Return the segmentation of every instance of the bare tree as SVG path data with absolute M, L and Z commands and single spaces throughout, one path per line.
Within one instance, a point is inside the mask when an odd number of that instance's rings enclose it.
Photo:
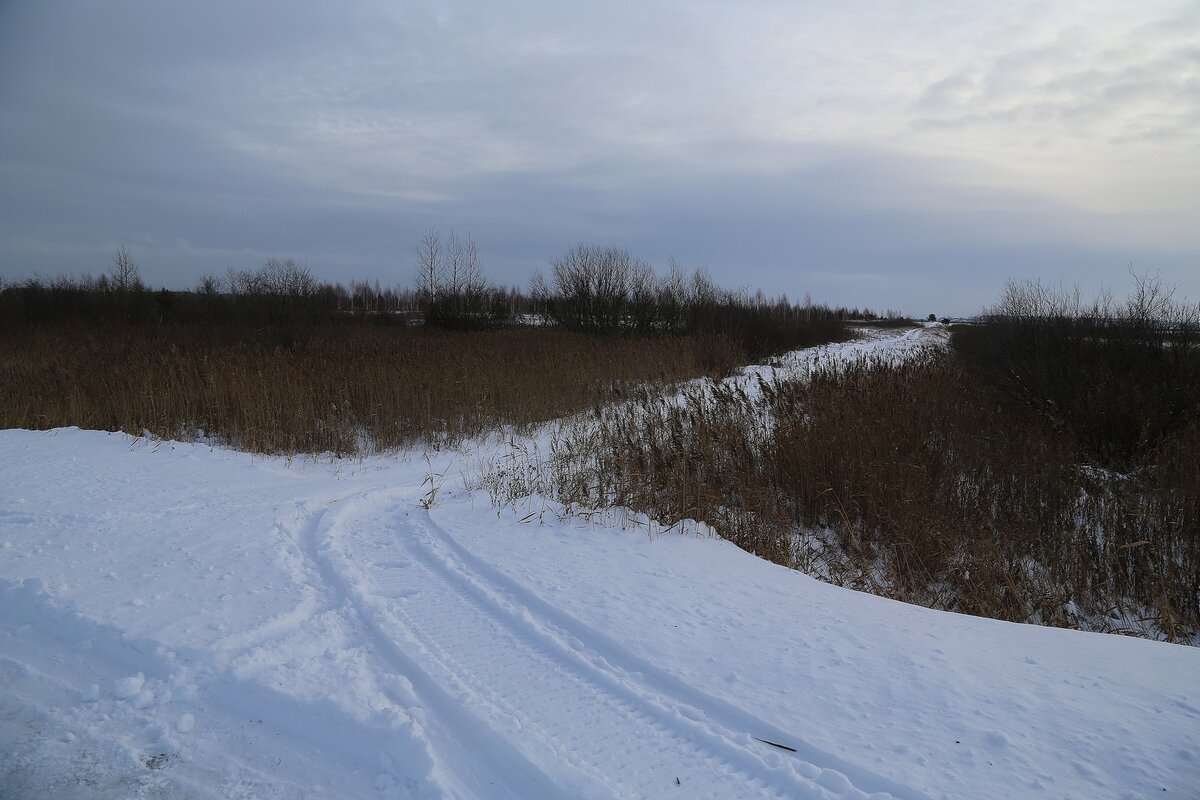
M 199 295 L 209 298 L 214 297 L 220 293 L 220 289 L 221 279 L 213 274 L 209 273 L 201 276 L 195 285 L 194 292 Z
M 277 296 L 292 297 L 306 297 L 316 290 L 316 282 L 307 266 L 301 264 L 293 258 L 280 259 L 272 257 L 266 261 L 256 274 L 257 282 L 265 293 Z
M 430 228 L 416 247 L 416 298 L 428 324 L 446 327 L 476 327 L 494 325 L 507 316 L 499 291 L 487 285 L 481 270 L 477 245 L 470 235 L 461 236 L 452 229 L 444 243 L 437 228 Z
M 658 324 L 659 310 L 657 306 L 657 295 L 658 281 L 650 264 L 636 259 L 630 266 L 628 280 L 627 314 L 631 325 L 640 330 L 650 330 Z
M 463 293 L 463 276 L 465 269 L 465 255 L 463 243 L 459 239 L 455 231 L 451 228 L 447 249 L 447 253 L 444 268 L 444 290 L 451 297 L 453 302 L 460 300 Z
M 689 300 L 691 305 L 695 307 L 711 307 L 717 305 L 721 292 L 707 271 L 702 268 L 697 268 L 692 275 Z
M 462 286 L 467 295 L 476 295 L 482 293 L 487 287 L 479 263 L 477 246 L 473 238 L 468 235 L 463 248 Z
M 460 318 L 460 323 L 467 323 L 471 317 L 476 325 L 487 312 L 489 290 L 479 265 L 478 248 L 473 238 L 468 234 L 464 240 L 452 236 L 452 242 L 457 251 L 457 262 L 453 280 L 458 289 L 455 295 L 456 312 Z
M 621 248 L 586 245 L 581 244 L 551 262 L 551 287 L 540 274 L 535 276 L 531 288 L 534 297 L 558 323 L 571 327 L 604 330 L 617 330 L 631 327 L 648 328 L 658 325 L 656 304 L 660 293 L 660 286 L 650 266 Z
M 240 283 L 240 273 L 234 266 L 227 267 L 225 280 L 227 293 L 235 297 L 239 293 Z
M 114 252 L 113 265 L 110 274 L 111 285 L 114 290 L 121 293 L 143 289 L 143 286 L 138 268 L 127 247 L 123 244 Z
M 417 264 L 417 291 L 429 301 L 435 300 L 441 283 L 441 274 L 443 269 L 439 234 L 436 229 L 430 228 L 416 248 Z

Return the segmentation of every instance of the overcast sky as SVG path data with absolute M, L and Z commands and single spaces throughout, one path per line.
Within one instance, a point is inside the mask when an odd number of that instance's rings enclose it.
M 622 245 L 657 265 L 705 266 L 722 285 L 916 313 L 972 313 L 995 298 L 1006 277 L 1037 277 L 1085 289 L 1129 287 L 1128 270 L 1157 273 L 1191 299 L 1200 299 L 1200 2 L 922 2 L 655 2 L 578 4 L 567 2 L 162 2 L 158 0 L 1 0 L 0 5 L 0 276 L 105 271 L 117 244 L 126 243 L 149 283 L 182 289 L 203 273 L 257 265 L 271 255 L 298 257 L 322 278 L 411 283 L 414 245 L 430 225 L 474 235 L 489 279 L 524 286 L 533 270 L 578 242 Z

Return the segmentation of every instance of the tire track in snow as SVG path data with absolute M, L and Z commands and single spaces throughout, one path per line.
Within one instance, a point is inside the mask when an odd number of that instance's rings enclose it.
M 331 606 L 353 616 L 366 637 L 366 644 L 380 663 L 377 683 L 393 702 L 407 709 L 418 725 L 418 733 L 428 742 L 435 767 L 430 777 L 453 797 L 517 798 L 566 796 L 559 786 L 445 691 L 442 685 L 405 648 L 416 643 L 385 623 L 388 615 L 379 598 L 363 590 L 357 567 L 336 548 L 332 532 L 346 516 L 362 507 L 373 508 L 402 497 L 411 503 L 414 489 L 376 489 L 329 501 L 327 505 L 342 504 L 333 514 L 321 513 L 316 525 L 306 526 L 300 549 L 323 586 Z
M 427 513 L 377 499 L 359 508 L 345 508 L 321 548 L 333 580 L 343 585 L 387 645 L 399 651 L 397 641 L 412 645 L 422 673 L 440 683 L 444 698 L 468 710 L 541 769 L 571 789 L 550 796 L 657 797 L 684 789 L 688 797 L 785 797 L 792 798 L 867 797 L 845 774 L 767 752 L 746 733 L 728 730 L 697 712 L 564 644 L 543 627 L 497 606 L 496 598 L 446 562 L 422 540 L 434 535 Z
M 303 574 L 293 575 L 300 585 L 303 596 L 297 605 L 246 630 L 227 635 L 215 646 L 222 659 L 227 662 L 249 651 L 266 646 L 283 639 L 308 623 L 329 607 L 322 598 L 319 586 L 311 579 L 312 568 L 307 565 L 303 556 L 302 544 L 305 539 L 311 537 L 328 511 L 328 504 L 323 504 L 314 509 L 307 502 L 300 511 L 276 521 L 274 531 L 291 544 L 285 551 L 285 556 Z
M 626 649 L 619 643 L 551 604 L 469 551 L 451 533 L 427 516 L 426 534 L 413 541 L 428 549 L 448 573 L 452 573 L 500 611 L 554 639 L 558 646 L 573 651 L 578 657 L 600 669 L 612 672 L 622 681 L 639 687 L 642 692 L 670 705 L 682 716 L 695 720 L 708 720 L 722 727 L 726 734 L 744 742 L 747 736 L 768 747 L 762 740 L 783 743 L 795 750 L 796 756 L 779 756 L 784 759 L 801 759 L 815 769 L 832 769 L 844 774 L 860 789 L 912 800 L 931 800 L 924 792 L 898 783 L 818 749 L 795 735 L 762 720 L 734 705 L 699 690 Z

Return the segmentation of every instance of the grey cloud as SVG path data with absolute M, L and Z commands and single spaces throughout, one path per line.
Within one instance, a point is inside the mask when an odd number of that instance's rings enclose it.
M 203 272 L 253 264 L 270 255 L 294 255 L 325 278 L 410 281 L 413 244 L 431 224 L 474 233 L 493 280 L 520 284 L 549 257 L 582 240 L 623 244 L 662 265 L 671 257 L 710 268 L 719 281 L 846 303 L 924 310 L 930 296 L 967 313 L 990 299 L 1007 274 L 1034 267 L 1069 280 L 1118 282 L 1129 262 L 1180 270 L 1198 247 L 1167 251 L 1115 220 L 1077 212 L 1034 192 L 1003 191 L 981 183 L 971 165 L 868 137 L 799 141 L 780 128 L 798 108 L 813 107 L 813 129 L 853 130 L 870 110 L 852 79 L 852 52 L 821 73 L 803 51 L 777 69 L 788 80 L 763 86 L 762 60 L 737 35 L 768 36 L 801 11 L 773 2 L 732 11 L 718 4 L 696 6 L 689 15 L 667 4 L 643 3 L 622 14 L 555 3 L 234 3 L 178 5 L 119 0 L 110 3 L 0 4 L 0 275 L 103 269 L 118 242 L 129 243 L 151 282 L 182 287 Z M 943 124 L 972 125 L 972 114 L 1056 113 L 1104 114 L 1104 105 L 1131 102 L 1187 57 L 1187 40 L 1176 37 L 1154 62 L 1132 60 L 1114 74 L 1043 47 L 1030 70 L 1017 69 L 1030 52 L 949 76 L 913 112 Z M 1184 136 L 1197 107 L 1180 102 L 1177 116 L 1148 117 L 1131 135 Z M 1195 73 L 1185 75 L 1158 103 L 1186 92 Z M 839 49 L 816 32 L 804 39 L 824 53 Z M 853 24 L 870 25 L 872 5 L 866 4 Z M 789 55 L 779 40 L 768 49 L 771 59 Z
M 469 193 L 446 204 L 397 203 L 388 207 L 283 182 L 255 202 L 201 192 L 173 205 L 131 189 L 107 208 L 69 254 L 25 252 L 38 268 L 67 257 L 73 269 L 103 270 L 114 244 L 105 231 L 134 231 L 130 244 L 149 278 L 158 283 L 186 285 L 201 273 L 256 263 L 270 254 L 296 255 L 323 277 L 345 280 L 364 276 L 408 284 L 412 274 L 412 245 L 431 224 L 471 232 L 480 244 L 491 279 L 523 286 L 534 268 L 578 241 L 622 243 L 662 266 L 673 257 L 690 266 L 708 266 L 723 283 L 851 304 L 920 309 L 937 296 L 948 313 L 969 313 L 988 300 L 1007 276 L 1037 266 L 1047 275 L 1094 285 L 1099 269 L 1110 283 L 1119 283 L 1130 260 L 1163 266 L 1162 257 L 1111 238 L 1101 221 L 1078 217 L 1064 230 L 1062 212 L 1035 198 L 978 189 L 948 189 L 920 173 L 931 168 L 883 153 L 825 147 L 797 159 L 811 166 L 770 174 L 679 174 L 653 164 L 624 166 L 627 170 L 657 173 L 657 182 L 647 186 L 626 172 L 622 181 L 592 182 L 570 172 L 564 175 L 500 175 L 476 182 Z M 51 217 L 59 187 L 50 185 L 45 194 L 31 196 L 30 220 Z M 86 216 L 89 204 L 83 201 L 66 216 Z M 51 231 L 47 238 L 67 238 L 67 231 Z
M 1200 108 L 1200 13 L 1189 11 L 1126 32 L 1115 45 L 1099 50 L 1073 41 L 1075 31 L 1061 30 L 1053 43 L 1022 47 L 984 58 L 930 83 L 913 102 L 913 128 L 965 128 L 986 123 L 1032 121 L 1070 126 L 1072 133 L 1086 135 L 1089 127 L 1108 122 L 1119 127 L 1121 139 L 1180 137 L 1187 140 L 1200 140 L 1200 129 L 1194 123 Z M 1154 124 L 1147 127 L 1137 121 L 1136 116 L 1153 116 Z

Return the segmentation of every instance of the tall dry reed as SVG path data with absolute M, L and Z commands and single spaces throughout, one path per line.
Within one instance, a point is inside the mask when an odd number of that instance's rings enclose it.
M 266 453 L 324 452 L 354 454 L 418 443 L 439 444 L 508 425 L 522 425 L 574 413 L 604 402 L 642 382 L 666 383 L 731 369 L 740 355 L 723 341 L 679 336 L 601 337 L 544 329 L 455 332 L 355 324 L 266 329 L 229 325 L 110 326 L 97 329 L 62 324 L 25 327 L 0 334 L 0 426 L 40 429 L 69 425 L 181 439 L 205 436 L 235 447 Z
M 689 390 L 680 399 L 644 395 L 571 424 L 540 465 L 505 466 L 530 491 L 546 492 L 574 508 L 626 506 L 669 525 L 688 518 L 702 521 L 746 550 L 834 582 L 929 606 L 1000 619 L 1188 639 L 1200 628 L 1200 422 L 1179 429 L 1133 473 L 1115 473 L 1088 464 L 1086 450 L 1071 432 L 978 381 L 953 353 L 942 352 L 897 365 L 863 361 L 818 371 L 809 379 L 760 384 L 750 395 L 736 386 L 717 385 Z M 517 493 L 502 485 L 505 474 L 492 473 L 493 496 L 510 499 Z

